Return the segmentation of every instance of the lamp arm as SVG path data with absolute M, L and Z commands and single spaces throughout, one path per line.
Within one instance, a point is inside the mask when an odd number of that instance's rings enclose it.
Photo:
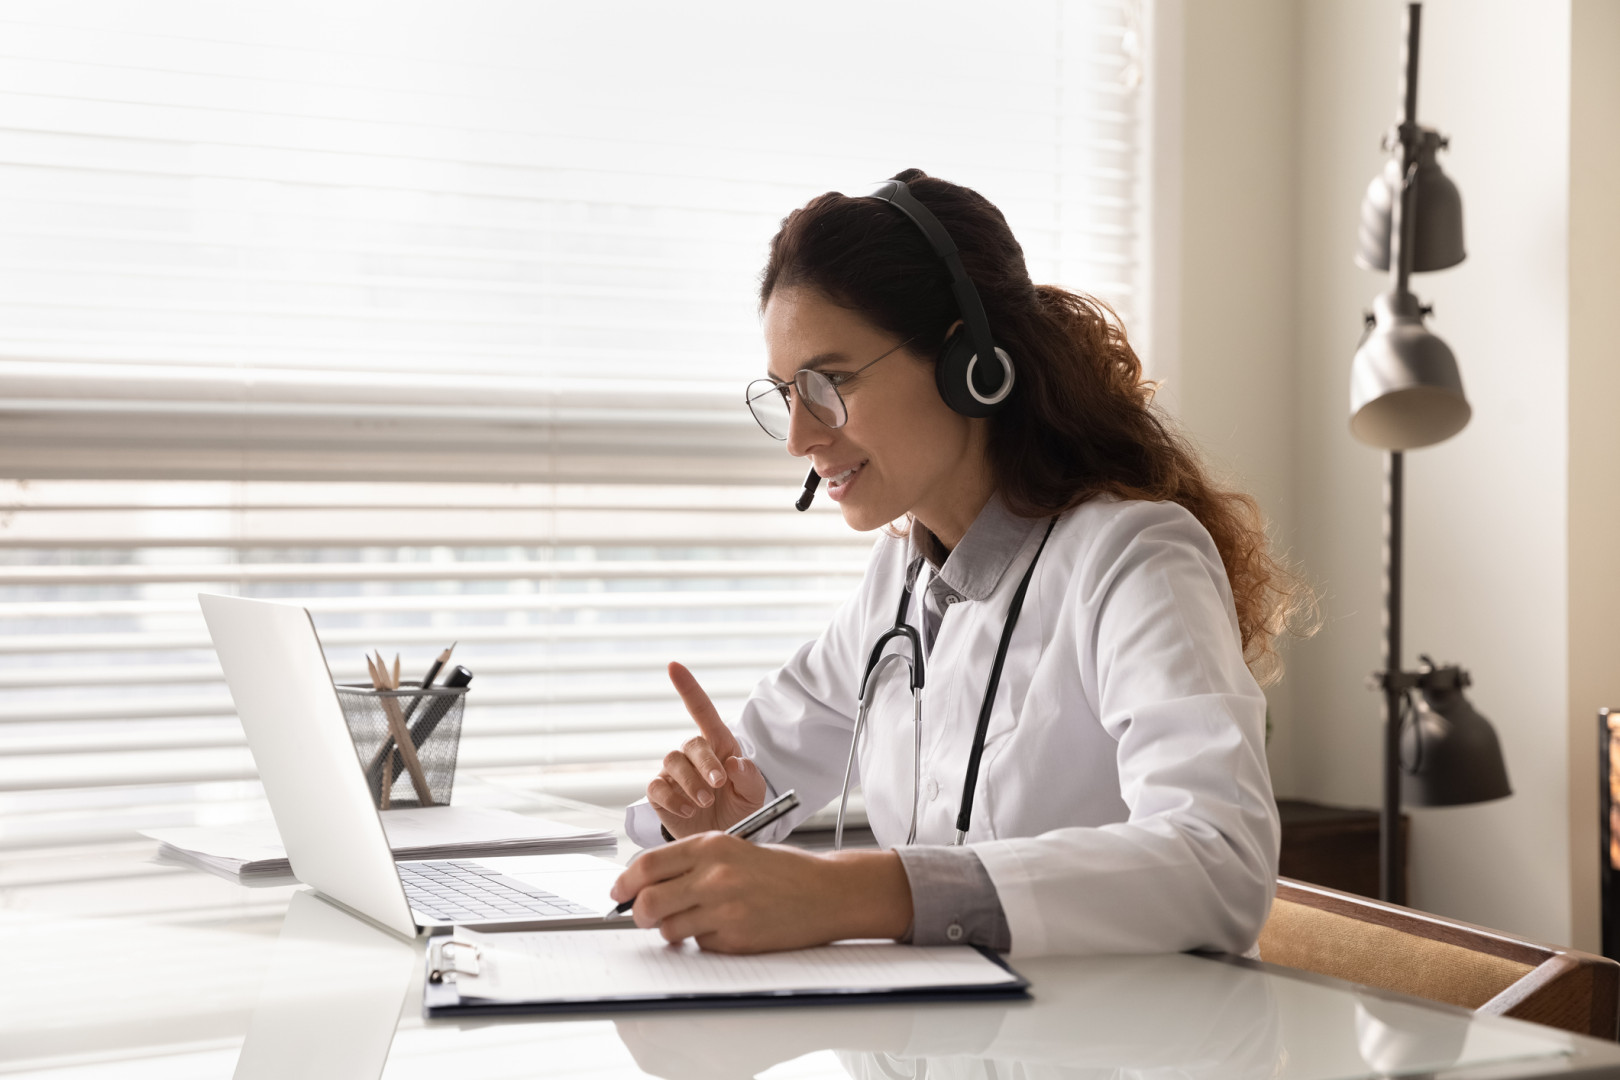
M 1415 182 L 1417 166 L 1414 160 L 1403 166 L 1403 180 L 1400 188 L 1395 194 L 1391 209 L 1390 242 L 1390 269 L 1393 289 L 1398 307 L 1401 300 L 1410 295 L 1410 279 L 1415 248 Z

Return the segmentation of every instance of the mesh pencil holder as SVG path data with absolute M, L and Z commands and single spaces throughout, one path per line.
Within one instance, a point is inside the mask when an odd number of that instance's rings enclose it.
M 395 718 L 406 731 L 417 757 L 433 805 L 448 805 L 451 800 L 467 687 L 433 687 L 423 691 L 417 684 L 405 683 L 398 690 L 383 691 L 360 685 L 338 685 L 337 695 L 374 803 L 381 809 L 423 806 L 415 780 L 395 739 Z

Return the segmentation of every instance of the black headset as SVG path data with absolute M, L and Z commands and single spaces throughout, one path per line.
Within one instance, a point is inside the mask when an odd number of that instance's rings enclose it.
M 947 338 L 936 362 L 936 384 L 942 399 L 953 411 L 969 417 L 987 417 L 999 410 L 1012 391 L 1015 379 L 1013 363 L 1007 352 L 994 344 L 986 313 L 978 293 L 963 267 L 958 248 L 942 224 L 910 191 L 904 180 L 886 180 L 874 186 L 866 195 L 885 202 L 901 211 L 918 227 L 949 271 L 963 325 Z M 993 356 L 1000 363 L 980 365 L 980 358 Z
M 947 338 L 935 363 L 936 386 L 943 401 L 955 412 L 973 418 L 988 417 L 999 410 L 1010 394 L 1016 377 L 1009 353 L 994 344 L 984 306 L 962 263 L 957 246 L 935 215 L 913 196 L 904 180 L 883 180 L 865 195 L 885 202 L 901 211 L 918 227 L 948 269 L 963 325 Z M 808 509 L 821 478 L 812 466 L 795 505 L 800 512 Z M 979 357 L 993 355 L 1000 364 L 979 366 Z

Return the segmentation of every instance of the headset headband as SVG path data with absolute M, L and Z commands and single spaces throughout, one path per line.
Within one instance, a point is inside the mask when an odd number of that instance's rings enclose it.
M 985 310 L 976 289 L 964 268 L 955 242 L 937 218 L 911 193 L 907 184 L 899 180 L 887 180 L 876 184 L 866 195 L 887 202 L 901 211 L 916 224 L 951 274 L 953 292 L 976 356 L 992 361 L 997 355 Z

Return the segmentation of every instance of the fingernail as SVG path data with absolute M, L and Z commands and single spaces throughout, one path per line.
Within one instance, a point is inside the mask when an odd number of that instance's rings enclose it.
M 711 794 L 705 791 L 700 791 L 696 797 L 698 803 L 702 806 L 707 807 L 713 802 L 713 798 Z
M 722 785 L 725 781 L 725 776 L 723 772 L 717 769 L 713 771 L 709 774 L 709 779 L 712 784 L 717 787 Z
M 695 812 L 695 809 L 691 807 L 683 807 L 680 812 L 683 818 L 691 818 Z

